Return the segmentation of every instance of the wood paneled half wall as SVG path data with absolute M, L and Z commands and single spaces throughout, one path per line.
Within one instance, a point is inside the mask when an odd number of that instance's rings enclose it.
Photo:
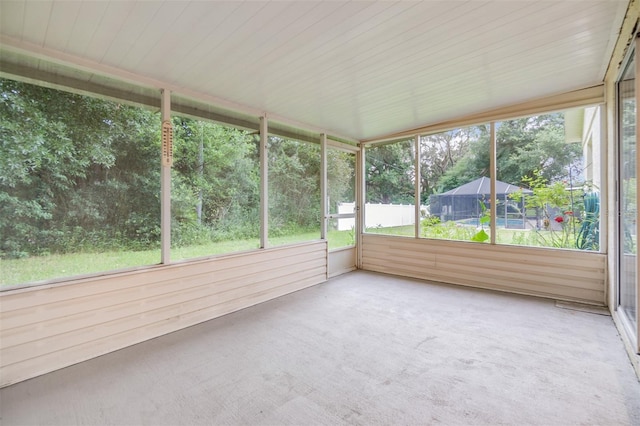
M 326 240 L 308 243 L 202 260 L 198 260 L 67 282 L 5 291 L 0 294 L 0 386 L 5 386 L 208 320 L 327 280 L 327 245 Z
M 592 304 L 603 305 L 605 301 L 606 254 L 601 253 L 573 250 L 547 249 L 531 247 L 499 245 L 453 241 L 424 239 L 364 234 L 362 241 L 362 269 L 446 283 L 476 287 Z

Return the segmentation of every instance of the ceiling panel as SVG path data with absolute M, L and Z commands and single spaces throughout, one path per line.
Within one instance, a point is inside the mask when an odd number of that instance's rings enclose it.
M 44 45 L 44 41 L 48 27 L 50 23 L 51 14 L 51 10 L 53 6 L 53 2 L 25 2 L 25 13 L 22 22 L 22 26 L 16 33 L 23 40 L 32 42 L 38 45 Z M 10 1 L 8 2 L 0 2 L 0 15 L 5 15 L 3 8 L 10 5 L 15 2 Z M 4 35 L 6 29 L 3 26 L 0 30 Z M 13 19 L 9 11 L 7 18 Z
M 224 29 L 221 27 L 223 23 L 229 20 L 229 17 L 235 13 L 241 13 L 243 4 L 239 2 L 224 2 L 219 4 L 216 8 L 212 8 L 205 2 L 189 3 L 189 11 L 200 17 L 200 21 L 194 24 L 193 28 L 189 31 L 189 35 L 178 48 L 171 53 L 171 61 L 165 64 L 167 75 L 171 75 L 174 80 L 179 79 L 180 73 L 189 70 L 192 65 L 184 65 L 194 63 L 207 55 L 212 46 L 216 41 L 224 36 Z
M 72 2 L 68 3 L 53 3 L 47 25 L 47 29 L 44 42 L 44 45 L 62 46 L 66 46 L 71 37 L 72 31 L 82 5 L 80 2 Z
M 64 49 L 65 52 L 73 52 L 80 55 L 85 55 L 87 51 L 90 42 L 93 38 L 96 30 L 102 19 L 108 4 L 104 3 L 100 3 L 96 5 L 90 5 L 84 1 L 80 6 L 79 10 Z
M 600 84 L 627 6 L 627 0 L 544 1 L 524 0 L 389 2 L 256 1 L 252 2 L 218 1 L 48 1 L 44 2 L 1 0 L 0 5 L 0 34 L 27 53 L 36 45 L 59 62 L 64 58 L 76 58 L 103 74 L 117 69 L 172 88 L 176 93 L 196 93 L 254 111 L 262 112 L 355 139 L 370 139 L 556 93 Z
M 150 24 L 146 27 L 143 35 L 145 39 L 144 45 L 136 43 L 135 55 L 130 55 L 123 64 L 137 70 L 153 69 L 157 70 L 163 68 L 155 68 L 162 57 L 167 62 L 171 60 L 171 53 L 181 45 L 185 45 L 186 37 L 190 30 L 198 21 L 198 15 L 187 10 L 189 4 L 185 2 L 163 2 L 160 7 L 156 6 L 157 10 Z M 117 58 L 118 44 L 114 43 L 111 48 Z M 129 22 L 136 22 L 134 19 Z
M 119 27 L 119 32 L 109 31 L 109 26 L 101 26 L 99 30 L 107 34 L 98 36 L 102 38 L 111 34 L 113 35 L 112 41 L 106 50 L 99 53 L 101 62 L 120 67 L 134 62 L 156 44 L 158 37 L 158 29 L 156 25 L 163 20 L 158 7 L 154 2 L 137 2 L 131 4 L 123 10 L 120 19 L 122 23 Z
M 3 5 L 0 14 L 0 29 L 4 32 L 14 34 L 19 37 L 21 36 L 24 27 L 25 11 L 25 3 L 12 2 Z

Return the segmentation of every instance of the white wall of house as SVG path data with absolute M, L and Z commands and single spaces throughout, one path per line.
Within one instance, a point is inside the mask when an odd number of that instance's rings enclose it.
M 583 136 L 583 141 L 584 175 L 586 180 L 592 184 L 595 191 L 601 192 L 602 188 L 602 170 L 601 165 L 602 147 L 602 124 L 600 107 L 590 107 L 584 109 Z

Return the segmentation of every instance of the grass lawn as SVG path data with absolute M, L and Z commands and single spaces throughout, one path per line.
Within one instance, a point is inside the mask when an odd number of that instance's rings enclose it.
M 554 247 L 550 244 L 544 244 L 545 240 L 549 242 L 553 240 L 549 231 L 539 231 L 535 232 L 531 230 L 498 228 L 496 234 L 496 244 L 505 244 L 536 247 Z M 453 223 L 441 224 L 421 229 L 421 238 L 441 239 L 463 241 L 471 241 L 471 237 L 477 232 L 477 228 L 473 226 L 458 226 Z M 406 225 L 408 226 L 377 228 L 367 228 L 366 233 L 388 235 L 414 237 L 414 225 Z M 490 233 L 489 229 L 487 226 L 485 232 Z
M 402 236 L 406 236 L 413 237 L 415 232 L 415 228 L 414 225 L 407 225 L 405 226 L 387 227 L 383 227 L 367 228 L 365 232 L 368 233 L 388 235 Z
M 160 263 L 160 249 L 143 251 L 115 251 L 96 253 L 81 253 L 59 254 L 18 259 L 0 260 L 0 287 L 109 271 L 156 264 Z M 259 239 L 252 239 L 214 242 L 202 245 L 172 248 L 171 259 L 175 261 L 228 253 L 258 249 Z M 476 227 L 440 225 L 422 229 L 421 237 L 443 239 L 469 241 L 476 231 Z M 536 233 L 528 230 L 508 229 L 501 228 L 497 230 L 497 243 L 531 246 L 544 246 Z M 317 230 L 270 238 L 270 246 L 274 247 L 319 239 L 320 235 Z M 330 230 L 328 234 L 329 250 L 354 245 L 354 232 Z M 367 233 L 414 237 L 414 225 L 367 229 Z
M 134 267 L 152 265 L 160 263 L 160 249 L 143 251 L 114 251 L 95 253 L 80 253 L 58 254 L 43 256 L 37 256 L 21 259 L 0 260 L 0 286 L 7 286 L 109 271 Z M 174 248 L 171 251 L 171 260 L 175 261 L 228 253 L 258 249 L 260 240 L 254 239 L 214 242 L 209 244 Z M 297 234 L 270 238 L 270 246 L 277 246 L 320 239 L 320 232 L 307 232 Z M 328 241 L 330 249 L 353 245 L 353 231 L 328 231 Z
M 118 251 L 95 253 L 83 253 L 57 254 L 19 259 L 0 260 L 0 286 L 20 284 L 52 279 L 133 267 L 157 264 L 160 262 L 160 249 L 144 251 Z

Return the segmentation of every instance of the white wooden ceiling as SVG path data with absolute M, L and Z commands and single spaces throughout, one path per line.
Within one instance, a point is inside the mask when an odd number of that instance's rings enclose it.
M 541 1 L 424 1 L 420 2 L 272 1 L 245 2 L 189 1 L 0 1 L 0 6 L 0 33 L 4 44 L 60 58 L 76 58 L 100 71 L 117 69 L 167 84 L 176 91 L 197 92 L 305 124 L 361 141 L 534 98 L 600 84 L 627 7 L 627 0 Z

